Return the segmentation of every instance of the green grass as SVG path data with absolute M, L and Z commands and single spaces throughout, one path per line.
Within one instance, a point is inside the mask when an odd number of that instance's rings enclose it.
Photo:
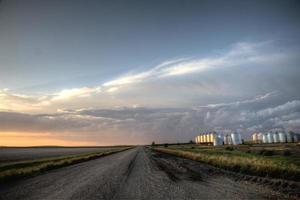
M 94 159 L 108 155 L 126 150 L 133 147 L 118 147 L 116 148 L 112 148 L 108 150 L 104 150 L 100 152 L 89 153 L 79 154 L 68 156 L 63 156 L 52 158 L 48 158 L 38 159 L 26 161 L 13 162 L 5 163 L 0 165 L 0 182 L 5 182 L 3 181 L 11 180 L 27 176 L 41 172 L 66 166 Z
M 183 145 L 179 146 L 174 146 L 166 148 L 162 147 L 154 147 L 155 150 L 194 160 L 203 162 L 217 167 L 236 172 L 253 175 L 275 178 L 279 178 L 291 180 L 298 181 L 300 180 L 300 157 L 297 155 L 293 155 L 285 156 L 273 153 L 268 156 L 261 155 L 255 152 L 250 151 L 246 152 L 238 149 L 244 147 L 235 147 L 232 149 L 226 149 L 223 147 L 204 147 L 193 145 Z

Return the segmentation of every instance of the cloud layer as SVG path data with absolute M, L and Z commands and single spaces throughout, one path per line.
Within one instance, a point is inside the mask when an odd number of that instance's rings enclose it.
M 223 133 L 230 131 L 239 131 L 243 134 L 245 138 L 249 138 L 250 134 L 254 131 L 266 131 L 278 129 L 300 131 L 300 100 L 289 101 L 278 104 L 276 100 L 280 94 L 276 93 L 272 93 L 256 97 L 251 99 L 225 104 L 210 105 L 186 109 L 180 108 L 159 109 L 135 108 L 109 109 L 70 110 L 54 114 L 38 114 L 34 115 L 6 112 L 0 112 L 0 125 L 3 132 L 24 132 L 33 133 L 46 134 L 58 140 L 78 141 L 93 142 L 98 145 L 111 144 L 124 144 L 149 143 L 153 140 L 159 142 L 177 142 L 187 141 L 191 139 L 198 133 L 213 130 Z
M 59 140 L 95 142 L 99 144 L 148 143 L 154 140 L 161 142 L 187 141 L 200 132 L 212 130 L 227 131 L 239 130 L 248 137 L 251 131 L 265 131 L 277 128 L 300 131 L 300 97 L 299 90 L 300 80 L 298 76 L 300 72 L 298 51 L 284 48 L 274 41 L 254 43 L 241 42 L 233 45 L 227 49 L 220 51 L 209 57 L 199 58 L 183 58 L 165 61 L 158 65 L 141 71 L 132 71 L 103 83 L 97 86 L 65 89 L 56 92 L 44 94 L 27 94 L 7 89 L 0 90 L 0 125 L 2 132 L 14 132 L 46 134 Z

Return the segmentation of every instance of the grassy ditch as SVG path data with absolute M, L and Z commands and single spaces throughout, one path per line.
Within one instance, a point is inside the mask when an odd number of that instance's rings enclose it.
M 209 164 L 217 167 L 236 172 L 241 173 L 265 177 L 286 179 L 287 180 L 300 181 L 300 166 L 299 157 L 295 156 L 284 156 L 278 155 L 268 156 L 251 153 L 240 151 L 236 149 L 216 148 L 198 148 L 194 146 L 187 147 L 175 147 L 177 146 L 169 148 L 161 147 L 153 147 L 154 150 L 178 156 L 187 158 Z
M 122 148 L 113 148 L 100 152 L 89 153 L 79 154 L 68 156 L 63 156 L 52 158 L 47 158 L 31 160 L 26 161 L 12 162 L 0 164 L 0 183 L 5 181 L 17 179 L 23 177 L 32 175 L 41 172 L 66 166 L 86 161 L 95 159 L 115 153 L 127 150 L 133 147 L 124 147 Z

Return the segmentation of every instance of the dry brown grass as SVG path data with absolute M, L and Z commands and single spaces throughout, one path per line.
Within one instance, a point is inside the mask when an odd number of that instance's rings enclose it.
M 287 179 L 291 180 L 300 181 L 300 170 L 299 165 L 280 159 L 261 156 L 257 156 L 253 155 L 249 156 L 244 156 L 245 154 L 241 153 L 241 155 L 235 154 L 225 154 L 220 153 L 216 154 L 212 154 L 207 152 L 197 152 L 182 150 L 157 147 L 159 148 L 153 148 L 158 151 L 174 155 L 191 159 L 196 161 L 200 161 L 214 166 L 233 171 L 248 174 L 262 176 L 266 177 Z

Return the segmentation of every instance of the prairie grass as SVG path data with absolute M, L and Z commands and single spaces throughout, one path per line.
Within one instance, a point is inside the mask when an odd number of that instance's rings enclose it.
M 266 156 L 234 150 L 227 150 L 223 148 L 200 148 L 182 147 L 176 148 L 176 146 L 172 148 L 155 147 L 155 150 L 166 153 L 171 154 L 178 156 L 187 158 L 209 164 L 217 167 L 236 172 L 241 173 L 266 177 L 275 178 L 280 178 L 289 180 L 300 181 L 300 169 L 299 158 L 291 156 L 292 157 L 287 157 L 278 155 L 270 156 Z
M 27 176 L 48 170 L 62 167 L 82 162 L 98 158 L 126 150 L 133 147 L 118 147 L 114 148 L 100 152 L 89 153 L 79 154 L 68 156 L 63 156 L 52 158 L 48 158 L 38 159 L 26 161 L 12 162 L 0 164 L 0 182 L 5 182 L 3 181 L 11 180 Z

